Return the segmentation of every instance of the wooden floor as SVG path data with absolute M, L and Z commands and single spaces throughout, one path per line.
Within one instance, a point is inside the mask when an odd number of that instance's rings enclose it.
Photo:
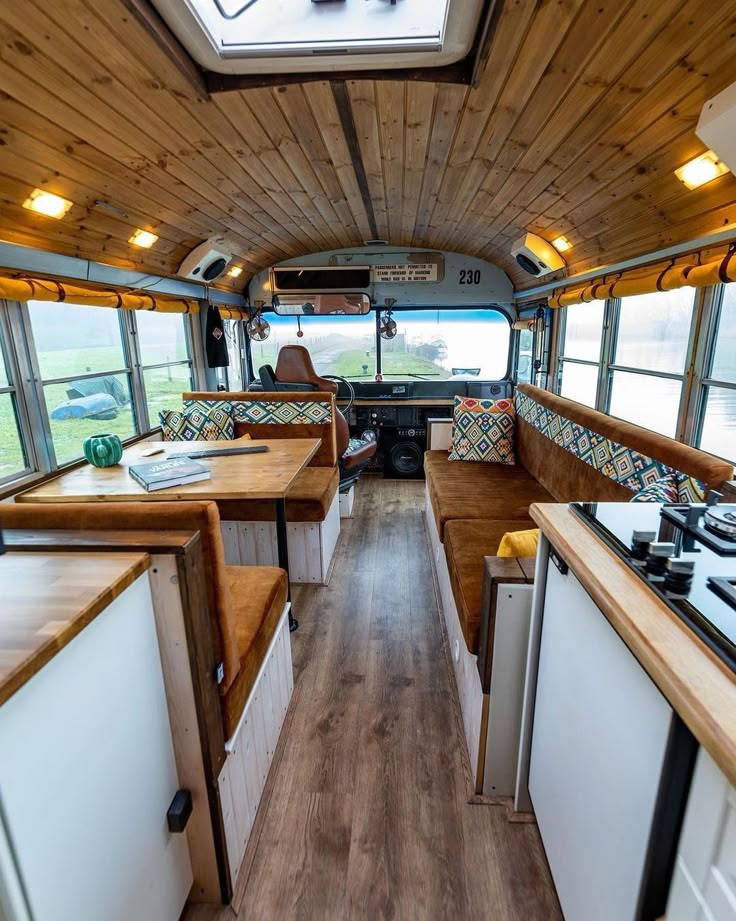
M 495 921 L 556 921 L 561 915 L 535 824 L 509 824 L 502 806 L 469 805 L 463 738 L 456 711 L 455 696 L 434 589 L 423 518 L 423 482 L 386 481 L 365 475 L 358 485 L 354 519 L 343 522 L 337 560 L 329 587 L 304 586 L 295 593 L 294 604 L 301 628 L 292 637 L 297 678 L 291 710 L 257 822 L 246 883 L 238 892 L 239 919 L 278 921 L 289 919 L 491 919 Z M 199 906 L 184 913 L 186 921 L 233 921 L 234 909 Z

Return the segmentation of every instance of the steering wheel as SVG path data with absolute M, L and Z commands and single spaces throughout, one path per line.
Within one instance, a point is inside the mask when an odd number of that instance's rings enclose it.
M 346 419 L 356 397 L 355 390 L 351 382 L 342 376 L 323 374 L 322 377 L 329 380 L 333 380 L 344 383 L 349 393 L 348 404 L 339 410 Z

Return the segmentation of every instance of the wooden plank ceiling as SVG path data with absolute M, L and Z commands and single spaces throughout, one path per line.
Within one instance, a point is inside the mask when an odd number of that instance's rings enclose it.
M 731 173 L 696 191 L 686 191 L 672 171 L 705 148 L 693 133 L 703 102 L 736 80 L 736 0 L 505 0 L 480 88 L 443 84 L 358 81 L 333 86 L 328 81 L 201 96 L 121 0 L 30 0 L 0 3 L 0 240 L 169 275 L 192 246 L 223 230 L 232 242 L 245 273 L 227 284 L 239 289 L 255 271 L 283 258 L 360 243 L 377 235 L 395 244 L 444 248 L 491 259 L 507 270 L 518 288 L 535 283 L 510 258 L 511 243 L 527 228 L 551 239 L 564 232 L 575 245 L 567 255 L 571 271 L 581 271 L 716 231 L 736 220 L 736 179 Z M 30 213 L 20 205 L 35 185 L 72 199 L 75 208 L 60 222 Z M 348 100 L 369 196 L 361 192 L 357 151 L 348 144 L 338 100 Z M 135 226 L 156 231 L 161 238 L 151 250 L 136 249 L 126 242 Z

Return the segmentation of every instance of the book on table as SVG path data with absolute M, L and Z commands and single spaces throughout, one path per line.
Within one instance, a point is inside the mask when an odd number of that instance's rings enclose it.
M 203 464 L 185 457 L 179 458 L 169 458 L 158 461 L 130 466 L 129 473 L 148 492 L 171 487 L 193 483 L 211 478 L 211 473 Z

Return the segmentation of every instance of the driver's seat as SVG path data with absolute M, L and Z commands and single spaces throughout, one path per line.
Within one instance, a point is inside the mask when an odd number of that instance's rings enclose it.
M 339 387 L 337 381 L 321 377 L 317 374 L 308 351 L 304 346 L 288 345 L 282 347 L 279 353 L 275 372 L 269 364 L 261 367 L 258 373 L 265 391 L 292 391 L 297 390 L 331 392 L 337 395 Z M 336 417 L 337 446 L 340 468 L 340 491 L 345 492 L 358 478 L 377 451 L 377 441 L 351 438 L 348 422 L 339 410 Z

